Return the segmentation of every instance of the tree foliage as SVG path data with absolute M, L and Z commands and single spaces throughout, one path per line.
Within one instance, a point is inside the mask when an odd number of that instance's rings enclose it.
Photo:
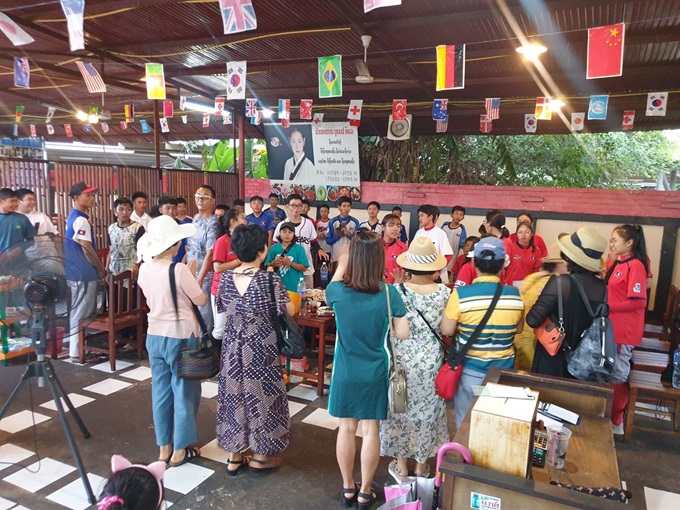
M 560 187 L 605 188 L 623 188 L 632 186 L 634 178 L 647 177 L 655 178 L 659 170 L 667 171 L 680 165 L 674 158 L 677 148 L 671 140 L 660 131 L 569 135 L 507 136 L 444 136 L 418 137 L 405 141 L 393 141 L 373 137 L 360 139 L 360 164 L 362 181 L 375 181 L 459 184 L 485 184 Z

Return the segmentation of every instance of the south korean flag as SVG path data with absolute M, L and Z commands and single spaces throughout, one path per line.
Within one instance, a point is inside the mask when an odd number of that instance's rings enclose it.
M 227 100 L 242 99 L 246 99 L 246 75 L 247 61 L 232 61 L 227 63 L 227 78 L 228 82 L 227 89 Z

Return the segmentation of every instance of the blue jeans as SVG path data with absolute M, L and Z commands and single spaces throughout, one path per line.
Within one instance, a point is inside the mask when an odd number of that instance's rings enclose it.
M 157 445 L 161 447 L 172 443 L 175 450 L 181 450 L 197 442 L 198 438 L 196 419 L 201 397 L 201 382 L 181 378 L 176 375 L 176 362 L 180 355 L 181 349 L 186 346 L 197 347 L 197 341 L 194 335 L 187 339 L 181 339 L 152 335 L 148 335 L 146 341 L 152 375 L 152 404 L 153 416 Z
M 459 429 L 464 418 L 470 408 L 475 397 L 472 387 L 481 385 L 486 375 L 476 371 L 464 368 L 454 398 L 454 404 L 456 424 L 457 429 Z

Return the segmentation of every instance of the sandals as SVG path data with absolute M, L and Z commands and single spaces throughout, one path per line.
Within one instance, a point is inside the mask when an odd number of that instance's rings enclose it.
M 252 458 L 249 460 L 250 467 L 253 471 L 260 472 L 269 472 L 278 469 L 282 464 L 277 462 L 271 463 L 271 459 L 264 460 Z M 253 463 L 260 465 L 264 467 L 257 467 L 253 466 Z
M 177 467 L 185 464 L 189 462 L 195 458 L 200 457 L 200 450 L 197 448 L 191 447 L 187 447 L 183 450 L 185 451 L 185 455 L 181 462 L 178 463 L 168 462 L 169 467 Z
M 375 503 L 377 499 L 376 493 L 371 488 L 371 493 L 369 494 L 358 492 L 356 500 L 358 504 L 358 510 L 369 510 Z M 358 498 L 362 498 L 368 500 L 364 502 L 359 501 Z
M 357 499 L 356 495 L 357 495 L 359 489 L 355 483 L 353 488 L 342 488 L 341 495 L 341 506 L 344 508 L 348 508 L 352 507 Z M 346 494 L 351 495 L 349 498 L 345 496 Z
M 252 458 L 251 456 L 242 456 L 241 460 L 239 461 L 228 460 L 228 465 L 238 465 L 237 469 L 232 470 L 227 467 L 227 474 L 231 476 L 236 476 L 241 469 L 247 466 L 251 462 Z
M 121 346 L 116 346 L 116 349 L 117 353 L 130 353 L 134 352 L 138 349 L 130 343 L 126 343 L 125 345 Z
M 415 476 L 419 478 L 429 478 L 430 474 L 430 466 L 427 464 L 424 472 L 422 473 L 415 472 Z
M 388 472 L 399 485 L 404 477 L 408 477 L 409 473 L 408 470 L 403 470 L 403 471 L 398 468 L 397 459 L 391 461 L 388 467 Z

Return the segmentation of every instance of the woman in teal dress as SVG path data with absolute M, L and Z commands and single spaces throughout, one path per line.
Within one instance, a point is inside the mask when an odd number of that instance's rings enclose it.
M 360 231 L 352 239 L 347 257 L 341 257 L 333 280 L 326 289 L 326 301 L 336 311 L 337 337 L 329 397 L 329 414 L 340 419 L 335 453 L 343 477 L 342 506 L 347 508 L 357 502 L 359 510 L 367 510 L 375 503 L 376 495 L 371 486 L 379 460 L 380 450 L 379 421 L 388 418 L 388 379 L 390 359 L 388 311 L 386 289 L 390 292 L 391 309 L 395 338 L 404 339 L 409 336 L 408 320 L 402 298 L 394 287 L 383 283 L 385 256 L 382 240 L 373 233 Z M 359 420 L 361 420 L 363 437 L 361 452 L 361 484 L 355 484 L 353 476 L 355 453 L 355 436 Z

